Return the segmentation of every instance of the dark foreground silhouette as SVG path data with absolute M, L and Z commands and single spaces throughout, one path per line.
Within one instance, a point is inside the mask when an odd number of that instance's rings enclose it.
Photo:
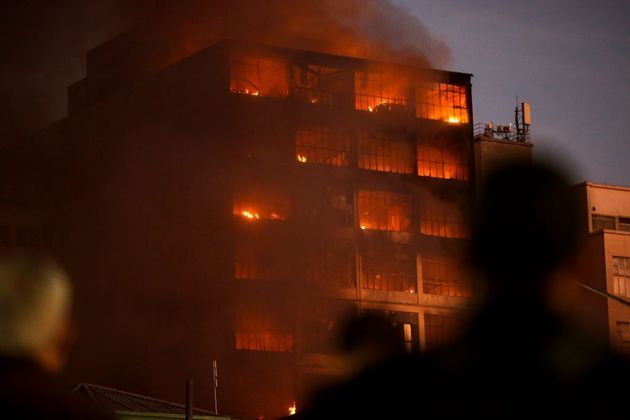
M 513 167 L 497 172 L 488 180 L 479 204 L 470 254 L 472 265 L 479 278 L 478 291 L 481 303 L 461 340 L 450 348 L 430 353 L 390 357 L 385 361 L 367 365 L 351 379 L 316 395 L 311 406 L 297 414 L 298 419 L 345 418 L 423 418 L 427 419 L 574 418 L 625 419 L 630 415 L 628 403 L 630 372 L 627 360 L 610 352 L 606 344 L 574 325 L 571 319 L 552 310 L 548 292 L 559 271 L 575 257 L 578 243 L 577 210 L 563 176 L 546 167 Z
M 17 253 L 0 257 L 0 419 L 97 420 L 114 419 L 113 413 L 103 412 L 85 399 L 72 394 L 58 381 L 58 376 L 63 370 L 74 335 L 70 317 L 71 287 L 69 278 L 57 264 L 49 258 L 29 253 Z

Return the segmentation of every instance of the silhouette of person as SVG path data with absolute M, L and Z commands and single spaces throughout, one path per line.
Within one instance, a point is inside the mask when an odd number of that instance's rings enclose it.
M 89 403 L 78 397 L 73 396 L 57 382 L 55 376 L 61 372 L 65 364 L 68 350 L 74 339 L 74 332 L 70 321 L 71 287 L 68 277 L 56 263 L 48 258 L 24 254 L 0 258 L 0 412 L 3 418 L 32 419 L 111 419 L 109 415 L 102 413 Z
M 574 257 L 579 245 L 578 208 L 564 176 L 547 165 L 505 167 L 490 175 L 480 194 L 473 225 L 473 237 L 470 243 L 470 262 L 478 282 L 479 303 L 466 332 L 457 343 L 449 348 L 422 354 L 402 356 L 360 372 L 352 380 L 317 396 L 312 406 L 301 414 L 301 418 L 453 418 L 627 418 L 628 383 L 630 372 L 627 360 L 610 352 L 607 347 L 553 309 L 550 288 Z

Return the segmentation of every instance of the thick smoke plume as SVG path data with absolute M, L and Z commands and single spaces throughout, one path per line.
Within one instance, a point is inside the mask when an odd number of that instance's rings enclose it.
M 149 34 L 162 50 L 160 67 L 166 66 L 209 45 L 218 39 L 226 37 L 332 53 L 419 65 L 442 66 L 448 62 L 450 53 L 446 45 L 433 37 L 419 20 L 389 0 L 128 0 L 66 0 L 62 1 L 30 0 L 9 0 L 0 6 L 0 43 L 3 53 L 0 69 L 0 145 L 11 139 L 28 134 L 65 115 L 66 111 L 65 88 L 83 75 L 86 51 L 132 27 L 137 27 L 136 33 Z

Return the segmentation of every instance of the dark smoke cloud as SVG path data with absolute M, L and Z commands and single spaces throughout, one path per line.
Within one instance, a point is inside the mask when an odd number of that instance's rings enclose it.
M 227 34 L 231 38 L 253 40 L 332 53 L 419 65 L 444 66 L 450 58 L 450 51 L 444 43 L 432 37 L 420 21 L 389 0 L 186 0 L 50 0 L 6 0 L 0 4 L 0 48 L 2 55 L 0 66 L 0 145 L 9 139 L 28 134 L 66 114 L 66 87 L 84 76 L 85 52 L 133 26 L 141 26 L 163 41 L 165 53 L 169 56 L 162 64 L 167 65 L 201 49 Z

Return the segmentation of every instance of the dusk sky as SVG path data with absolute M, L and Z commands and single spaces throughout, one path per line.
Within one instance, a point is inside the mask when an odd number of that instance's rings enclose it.
M 572 169 L 575 183 L 586 179 L 596 182 L 630 185 L 630 27 L 630 1 L 624 0 L 533 0 L 523 1 L 479 0 L 394 0 L 409 8 L 424 23 L 432 34 L 445 41 L 451 49 L 453 59 L 447 69 L 473 74 L 473 101 L 475 122 L 512 123 L 516 95 L 532 104 L 532 139 L 536 156 L 552 154 L 556 157 L 566 157 Z
M 451 60 L 445 69 L 473 73 L 474 118 L 477 123 L 492 121 L 499 123 L 512 122 L 516 95 L 532 104 L 532 130 L 536 156 L 551 154 L 565 159 L 573 169 L 575 183 L 585 179 L 606 183 L 630 185 L 630 166 L 627 162 L 630 155 L 630 0 L 577 1 L 563 0 L 550 1 L 532 0 L 519 2 L 492 0 L 392 0 L 408 9 L 424 23 L 432 35 L 445 42 L 451 49 Z M 0 65 L 0 141 L 34 131 L 65 115 L 66 86 L 85 76 L 85 52 L 127 29 L 150 1 L 96 0 L 87 1 L 3 0 L 0 4 L 0 45 L 3 55 Z

